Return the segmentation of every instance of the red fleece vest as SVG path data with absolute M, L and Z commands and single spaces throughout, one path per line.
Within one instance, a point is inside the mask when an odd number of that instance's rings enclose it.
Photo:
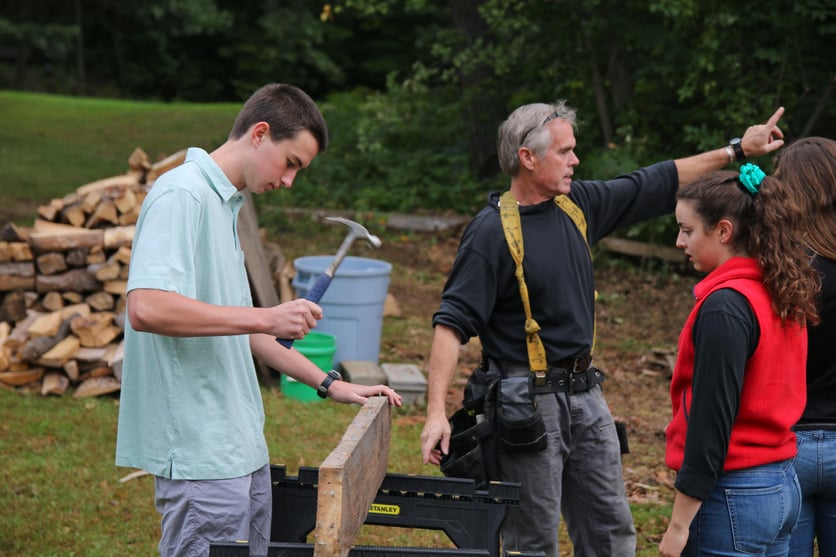
M 742 469 L 795 457 L 796 451 L 795 436 L 791 429 L 801 415 L 806 401 L 805 372 L 807 345 L 807 329 L 794 323 L 783 324 L 772 308 L 771 299 L 762 283 L 762 274 L 754 259 L 735 257 L 724 263 L 696 285 L 694 290 L 696 303 L 687 319 L 679 339 L 677 360 L 671 385 L 672 419 L 666 430 L 666 465 L 677 471 L 682 465 L 688 424 L 686 416 L 690 413 L 694 358 L 692 328 L 701 306 L 709 294 L 720 288 L 731 288 L 745 296 L 753 310 L 760 329 L 760 336 L 758 346 L 746 366 L 738 414 L 733 425 L 728 451 L 724 466 L 725 471 Z

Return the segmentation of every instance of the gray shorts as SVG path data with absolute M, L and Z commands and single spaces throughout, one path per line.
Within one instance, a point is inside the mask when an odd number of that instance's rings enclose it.
M 248 540 L 251 557 L 266 556 L 269 539 L 272 514 L 272 490 L 270 468 L 269 464 L 249 475 L 237 478 L 216 480 L 172 480 L 155 477 L 155 505 L 162 518 L 162 534 L 158 549 L 161 557 L 208 557 L 210 543 Z

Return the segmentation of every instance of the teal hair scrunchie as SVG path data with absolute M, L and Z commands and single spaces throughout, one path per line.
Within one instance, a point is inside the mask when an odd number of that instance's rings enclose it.
M 757 194 L 759 190 L 759 187 L 766 175 L 757 165 L 748 162 L 740 167 L 739 181 L 748 192 L 753 196 Z

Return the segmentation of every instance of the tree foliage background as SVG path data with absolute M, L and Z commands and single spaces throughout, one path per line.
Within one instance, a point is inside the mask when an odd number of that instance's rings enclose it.
M 89 96 L 184 101 L 243 101 L 255 88 L 269 81 L 291 82 L 308 91 L 321 104 L 333 136 L 332 146 L 300 180 L 288 202 L 360 209 L 409 211 L 449 209 L 468 213 L 484 202 L 486 191 L 507 187 L 495 161 L 495 131 L 504 117 L 519 104 L 565 98 L 579 110 L 579 177 L 608 177 L 660 159 L 681 156 L 722 145 L 783 105 L 787 110 L 781 126 L 789 140 L 810 135 L 834 136 L 836 113 L 834 105 L 836 6 L 831 0 L 722 1 L 718 0 L 336 0 L 329 2 L 301 0 L 0 0 L 0 88 Z

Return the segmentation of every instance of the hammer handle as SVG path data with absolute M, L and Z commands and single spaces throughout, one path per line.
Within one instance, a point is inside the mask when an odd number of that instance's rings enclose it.
M 305 297 L 306 299 L 315 303 L 318 303 L 331 283 L 332 277 L 327 271 L 319 276 L 314 284 Z M 276 340 L 282 345 L 287 348 L 291 347 L 294 341 L 293 339 L 282 339 L 277 337 Z

